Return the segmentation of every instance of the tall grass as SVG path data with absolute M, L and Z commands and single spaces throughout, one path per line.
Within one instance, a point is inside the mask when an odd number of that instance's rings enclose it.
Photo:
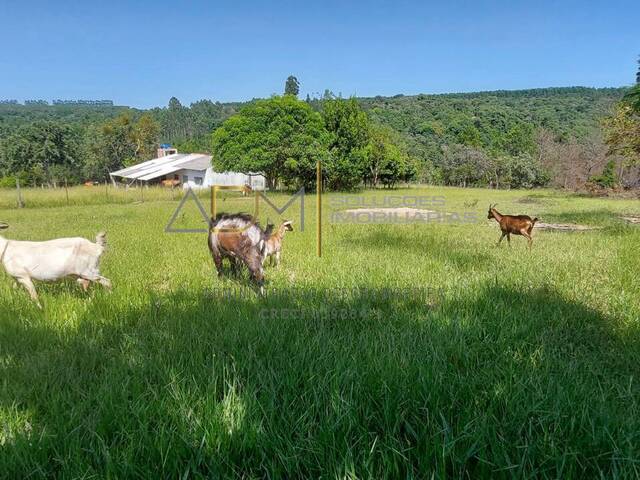
M 617 214 L 640 212 L 636 201 L 576 198 L 552 191 L 496 191 L 443 188 L 415 188 L 390 193 L 400 195 L 444 196 L 446 212 L 475 211 L 478 221 L 472 224 L 374 225 L 331 224 L 332 195 L 325 196 L 323 258 L 315 257 L 315 201 L 307 197 L 304 231 L 300 231 L 298 206 L 284 214 L 297 228 L 285 238 L 282 266 L 266 270 L 268 290 L 277 293 L 261 298 L 252 293 L 246 276 L 217 279 L 203 234 L 166 234 L 163 230 L 179 202 L 159 196 L 141 203 L 103 204 L 89 194 L 85 204 L 62 206 L 57 198 L 42 198 L 34 190 L 30 208 L 0 210 L 0 220 L 10 223 L 7 238 L 39 239 L 107 231 L 109 245 L 101 271 L 115 283 L 111 293 L 95 288 L 85 295 L 72 281 L 37 285 L 45 310 L 39 311 L 5 274 L 0 279 L 0 477 L 63 477 L 422 478 L 433 477 L 637 477 L 639 472 L 640 412 L 640 345 L 639 228 L 626 225 Z M 485 219 L 488 202 L 497 202 L 500 212 L 533 214 L 547 221 L 572 221 L 604 228 L 581 233 L 534 232 L 534 250 L 528 253 L 524 239 L 512 238 L 512 247 L 495 248 L 499 227 Z M 252 211 L 252 200 L 228 194 L 218 202 L 220 211 Z M 175 226 L 193 227 L 205 224 L 193 204 L 187 203 Z M 262 207 L 261 222 L 280 220 L 276 213 Z M 369 200 L 389 193 L 379 191 L 354 194 Z M 287 196 L 274 194 L 274 203 L 284 204 Z M 223 297 L 224 288 L 241 294 Z

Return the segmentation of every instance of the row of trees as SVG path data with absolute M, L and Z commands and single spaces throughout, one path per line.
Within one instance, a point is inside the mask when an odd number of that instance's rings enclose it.
M 160 124 L 147 114 L 143 115 L 134 121 L 128 114 L 122 114 L 99 125 L 91 125 L 84 129 L 76 125 L 69 125 L 54 121 L 38 121 L 24 125 L 0 140 L 0 170 L 3 184 L 13 186 L 17 177 L 24 184 L 34 185 L 49 184 L 55 186 L 64 182 L 76 183 L 89 179 L 105 180 L 110 171 L 154 157 L 160 132 Z
M 640 89 L 610 89 L 566 88 L 451 95 L 428 95 L 364 98 L 344 100 L 327 91 L 303 102 L 297 99 L 301 83 L 291 75 L 285 83 L 285 96 L 243 103 L 222 103 L 203 100 L 185 107 L 174 97 L 166 107 L 143 111 L 123 107 L 51 106 L 0 106 L 0 176 L 9 184 L 17 174 L 28 184 L 104 180 L 109 171 L 153 157 L 157 143 L 171 142 L 182 152 L 212 152 L 217 168 L 266 172 L 272 185 L 295 186 L 313 184 L 315 161 L 322 159 L 327 186 L 334 189 L 351 189 L 361 185 L 392 185 L 413 179 L 440 184 L 508 188 L 550 185 L 565 188 L 582 188 L 586 183 L 609 184 L 605 170 L 614 170 L 617 184 L 638 185 Z M 626 94 L 625 101 L 617 103 Z

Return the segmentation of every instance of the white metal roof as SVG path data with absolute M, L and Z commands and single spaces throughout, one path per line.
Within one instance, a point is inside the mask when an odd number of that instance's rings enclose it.
M 211 156 L 202 154 L 174 154 L 143 162 L 139 164 L 110 173 L 111 176 L 116 176 L 131 179 L 146 181 L 154 179 L 184 169 L 199 170 L 204 171 L 211 166 Z

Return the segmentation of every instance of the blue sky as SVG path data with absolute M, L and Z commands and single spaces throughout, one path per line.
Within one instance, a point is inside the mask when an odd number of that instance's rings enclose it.
M 355 1 L 329 2 L 279 1 L 210 1 L 170 2 L 162 0 L 114 1 L 29 1 L 0 0 L 0 99 L 112 99 L 118 104 L 142 107 L 165 106 L 172 95 L 185 104 L 204 98 L 222 101 L 243 100 L 282 92 L 285 78 L 292 73 L 300 79 L 302 96 L 329 88 L 336 93 L 363 96 L 470 91 L 580 85 L 601 87 L 632 84 L 640 47 L 640 1 L 599 2 L 539 0 L 535 2 L 501 1 L 452 2 Z

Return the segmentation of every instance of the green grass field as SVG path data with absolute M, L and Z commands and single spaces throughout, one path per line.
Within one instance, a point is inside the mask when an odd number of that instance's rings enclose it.
M 138 478 L 388 478 L 473 477 L 626 478 L 640 476 L 640 255 L 640 226 L 629 226 L 616 215 L 640 212 L 638 201 L 584 198 L 551 191 L 499 191 L 426 187 L 392 191 L 361 192 L 350 197 L 381 200 L 384 195 L 445 196 L 444 211 L 476 211 L 476 224 L 350 225 L 330 222 L 334 194 L 325 196 L 323 258 L 315 257 L 315 196 L 306 196 L 305 231 L 300 231 L 297 202 L 286 214 L 297 229 L 286 237 L 282 266 L 266 269 L 268 295 L 261 299 L 248 288 L 247 277 L 217 279 L 203 234 L 168 234 L 163 231 L 179 201 L 160 191 L 148 191 L 144 200 L 112 191 L 111 201 L 102 189 L 71 189 L 68 207 L 64 191 L 25 190 L 26 208 L 14 209 L 14 191 L 0 193 L 0 220 L 10 223 L 6 238 L 36 240 L 79 235 L 93 239 L 99 230 L 106 230 L 109 247 L 102 260 L 102 273 L 114 282 L 112 293 L 95 286 L 86 294 L 72 281 L 36 285 L 45 309 L 39 311 L 5 273 L 0 275 L 0 477 Z M 498 226 L 485 220 L 488 202 L 497 202 L 500 212 L 536 215 L 547 222 L 570 222 L 603 227 L 589 232 L 535 232 L 532 252 L 520 236 L 496 249 Z M 252 211 L 252 200 L 228 194 L 219 200 L 219 209 Z M 199 221 L 191 203 L 175 226 L 197 226 Z M 261 220 L 280 218 L 262 207 Z M 269 196 L 282 205 L 286 195 Z

